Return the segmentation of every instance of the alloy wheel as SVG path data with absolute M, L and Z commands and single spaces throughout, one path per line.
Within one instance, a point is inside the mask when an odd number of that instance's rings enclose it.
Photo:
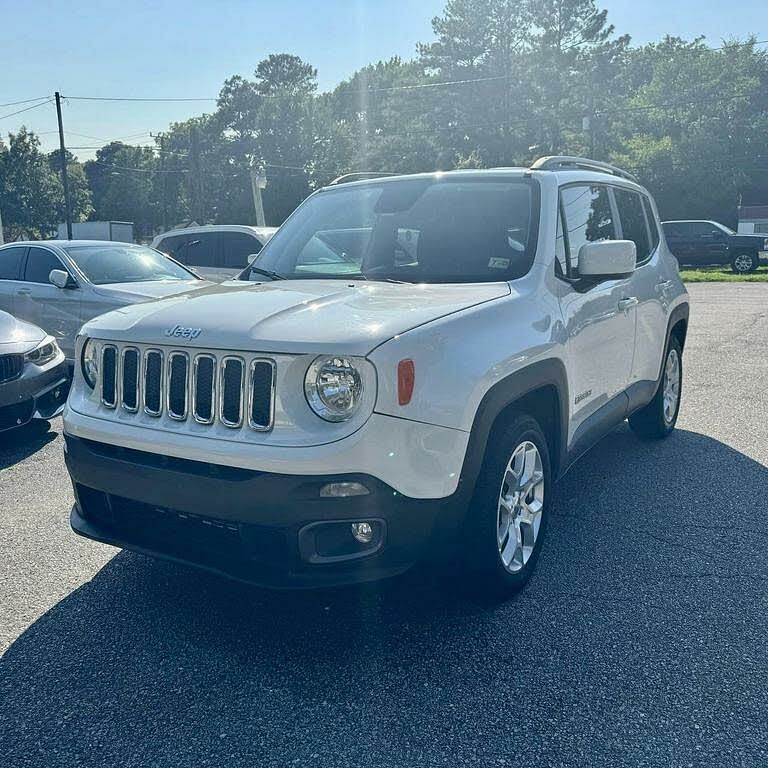
M 753 258 L 748 254 L 738 254 L 734 259 L 734 266 L 737 272 L 744 273 L 751 271 L 753 264 Z
M 518 445 L 513 452 L 505 470 L 499 495 L 497 517 L 497 543 L 499 555 L 506 570 L 510 572 L 519 572 L 531 557 L 540 528 L 542 519 L 545 485 L 542 459 L 539 451 L 535 444 L 528 440 Z
M 677 409 L 678 403 L 680 396 L 680 359 L 678 351 L 673 348 L 669 350 L 665 366 L 663 385 L 663 413 L 665 424 L 670 425 L 674 419 Z

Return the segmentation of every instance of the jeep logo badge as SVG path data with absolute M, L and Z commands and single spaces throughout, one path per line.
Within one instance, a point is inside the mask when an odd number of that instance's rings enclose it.
M 201 334 L 202 330 L 201 328 L 184 327 L 179 325 L 176 325 L 163 332 L 166 337 L 177 337 L 187 339 L 195 339 Z

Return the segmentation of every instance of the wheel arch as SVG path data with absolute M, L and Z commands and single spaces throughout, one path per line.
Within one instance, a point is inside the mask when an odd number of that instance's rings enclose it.
M 555 477 L 560 476 L 567 454 L 566 448 L 568 415 L 568 382 L 565 367 L 560 359 L 551 358 L 530 365 L 506 377 L 490 388 L 481 401 L 475 415 L 460 480 L 460 489 L 469 496 L 473 490 L 488 449 L 495 433 L 502 429 L 516 414 L 523 413 L 534 417 L 540 424 L 547 440 L 552 472 Z

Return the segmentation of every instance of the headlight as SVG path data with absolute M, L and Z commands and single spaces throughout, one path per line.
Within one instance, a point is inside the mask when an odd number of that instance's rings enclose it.
M 768 251 L 768 238 L 765 238 L 764 241 L 763 245 L 763 249 L 764 251 Z
M 362 379 L 359 371 L 351 359 L 343 357 L 324 356 L 318 358 L 310 365 L 305 378 L 305 392 L 308 403 L 314 412 L 323 419 L 332 422 L 346 421 L 352 417 L 359 406 L 363 391 Z
M 86 382 L 91 389 L 95 388 L 98 378 L 99 369 L 98 350 L 95 342 L 91 339 L 87 339 L 82 351 L 82 364 L 81 366 L 83 375 Z
M 52 336 L 46 336 L 34 349 L 26 353 L 24 357 L 25 362 L 29 362 L 41 366 L 53 360 L 59 354 L 59 348 L 55 340 Z

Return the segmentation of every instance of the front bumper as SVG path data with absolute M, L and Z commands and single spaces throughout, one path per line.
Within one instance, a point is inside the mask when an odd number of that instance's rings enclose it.
M 34 418 L 45 419 L 53 418 L 62 412 L 69 388 L 70 379 L 66 363 L 62 357 L 59 362 L 43 368 L 28 364 L 20 378 L 0 384 L 0 431 L 24 425 Z
M 459 494 L 438 500 L 415 499 L 404 496 L 376 478 L 360 474 L 328 475 L 285 475 L 169 457 L 66 435 L 66 461 L 77 499 L 70 518 L 73 530 L 82 536 L 167 559 L 188 563 L 234 578 L 269 587 L 299 588 L 332 586 L 376 580 L 400 574 L 418 561 L 440 559 L 451 550 L 461 513 Z M 320 488 L 331 482 L 362 482 L 370 491 L 369 495 L 343 498 L 320 498 Z M 370 544 L 359 544 L 351 535 L 352 521 L 371 521 L 376 535 Z

